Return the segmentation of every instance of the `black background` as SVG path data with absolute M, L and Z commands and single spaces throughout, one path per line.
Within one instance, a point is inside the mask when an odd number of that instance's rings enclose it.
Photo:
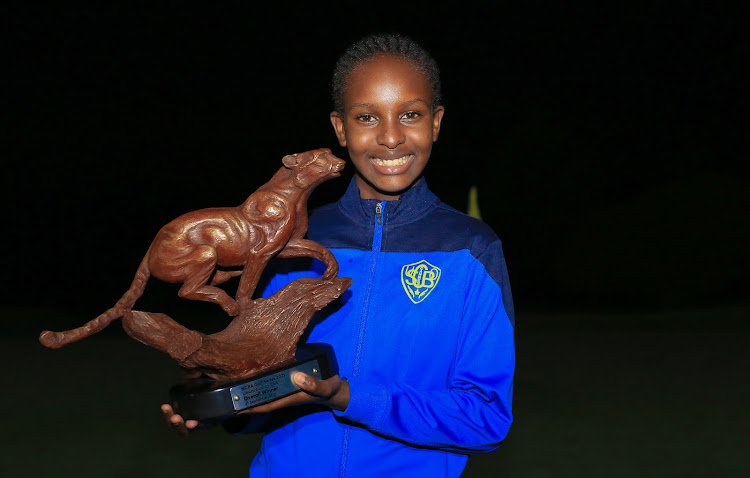
M 466 476 L 746 476 L 747 341 L 750 198 L 747 18 L 739 2 L 655 1 L 643 2 L 429 2 L 309 4 L 245 2 L 18 2 L 0 11 L 2 42 L 2 247 L 2 362 L 11 372 L 0 406 L 5 412 L 6 449 L 0 469 L 21 476 L 189 476 L 230 474 L 245 470 L 259 438 L 228 440 L 224 433 L 205 431 L 181 441 L 162 423 L 158 408 L 178 371 L 172 358 L 126 337 L 119 323 L 73 346 L 51 351 L 37 343 L 39 331 L 78 327 L 110 307 L 123 294 L 157 229 L 180 214 L 204 207 L 237 205 L 272 175 L 285 154 L 326 146 L 345 159 L 330 129 L 328 83 L 335 60 L 348 44 L 370 32 L 395 30 L 411 35 L 432 51 L 442 68 L 446 116 L 426 174 L 428 184 L 445 202 L 465 211 L 470 186 L 478 185 L 482 215 L 503 240 L 517 311 L 514 425 L 498 452 L 471 457 Z M 195 329 L 221 328 L 228 319 L 217 306 L 178 299 L 175 288 L 152 279 L 136 308 L 167 313 L 184 324 L 193 315 Z M 353 170 L 348 166 L 344 177 L 321 185 L 309 200 L 312 207 L 333 200 L 343 191 Z
M 285 154 L 327 146 L 344 159 L 330 126 L 328 84 L 334 61 L 349 43 L 374 31 L 397 31 L 411 35 L 433 53 L 442 69 L 446 112 L 441 135 L 426 173 L 428 184 L 445 202 L 466 211 L 469 187 L 478 185 L 481 214 L 503 241 L 518 311 L 641 310 L 748 303 L 748 132 L 746 23 L 734 2 L 620 2 L 604 7 L 578 2 L 463 4 L 341 4 L 336 8 L 286 5 L 272 8 L 229 1 L 199 7 L 179 2 L 30 5 L 11 8 L 5 19 L 6 42 L 3 189 L 6 200 L 2 300 L 5 305 L 87 309 L 93 315 L 112 305 L 126 289 L 156 230 L 176 216 L 203 207 L 236 205 L 271 176 Z M 343 191 L 352 172 L 350 165 L 343 178 L 320 185 L 311 198 L 310 207 L 331 201 Z

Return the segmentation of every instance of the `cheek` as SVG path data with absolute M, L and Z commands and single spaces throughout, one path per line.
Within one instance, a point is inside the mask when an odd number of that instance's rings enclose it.
M 368 148 L 370 144 L 374 141 L 372 134 L 370 132 L 362 131 L 356 131 L 352 134 L 347 136 L 347 142 L 350 148 L 361 150 Z
M 413 142 L 422 146 L 422 147 L 426 147 L 429 143 L 430 146 L 434 140 L 434 131 L 431 127 L 414 131 L 411 137 Z

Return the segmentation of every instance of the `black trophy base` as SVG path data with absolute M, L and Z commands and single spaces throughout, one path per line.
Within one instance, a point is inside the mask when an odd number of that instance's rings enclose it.
M 290 380 L 294 372 L 299 371 L 321 380 L 338 374 L 338 367 L 332 347 L 322 343 L 313 343 L 300 346 L 297 350 L 294 359 L 287 361 L 248 377 L 239 379 L 222 381 L 203 378 L 188 380 L 173 386 L 169 392 L 174 410 L 184 418 L 202 421 L 227 417 L 240 411 L 274 401 L 297 392 L 300 388 Z

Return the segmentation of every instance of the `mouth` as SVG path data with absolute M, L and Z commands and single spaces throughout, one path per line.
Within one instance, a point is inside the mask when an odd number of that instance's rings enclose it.
M 412 155 L 406 155 L 396 159 L 384 159 L 373 157 L 372 156 L 371 160 L 374 164 L 381 167 L 394 167 L 401 166 L 407 163 L 411 159 Z
M 402 173 L 406 169 L 415 156 L 412 154 L 408 154 L 401 157 L 393 159 L 385 159 L 374 157 L 370 158 L 371 163 L 383 174 L 393 175 Z
M 335 177 L 336 177 L 340 176 L 340 172 L 344 169 L 345 165 L 345 161 L 340 161 L 342 162 L 337 162 L 333 164 L 330 173 Z

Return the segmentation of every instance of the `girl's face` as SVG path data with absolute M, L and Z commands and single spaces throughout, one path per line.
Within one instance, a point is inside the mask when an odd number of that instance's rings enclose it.
M 390 56 L 379 56 L 356 68 L 349 77 L 344 94 L 344 117 L 333 111 L 330 116 L 340 145 L 347 148 L 350 157 L 357 171 L 356 180 L 363 199 L 395 200 L 418 181 L 429 159 L 433 142 L 437 140 L 444 111 L 442 106 L 431 111 L 432 91 L 427 77 L 409 62 Z

